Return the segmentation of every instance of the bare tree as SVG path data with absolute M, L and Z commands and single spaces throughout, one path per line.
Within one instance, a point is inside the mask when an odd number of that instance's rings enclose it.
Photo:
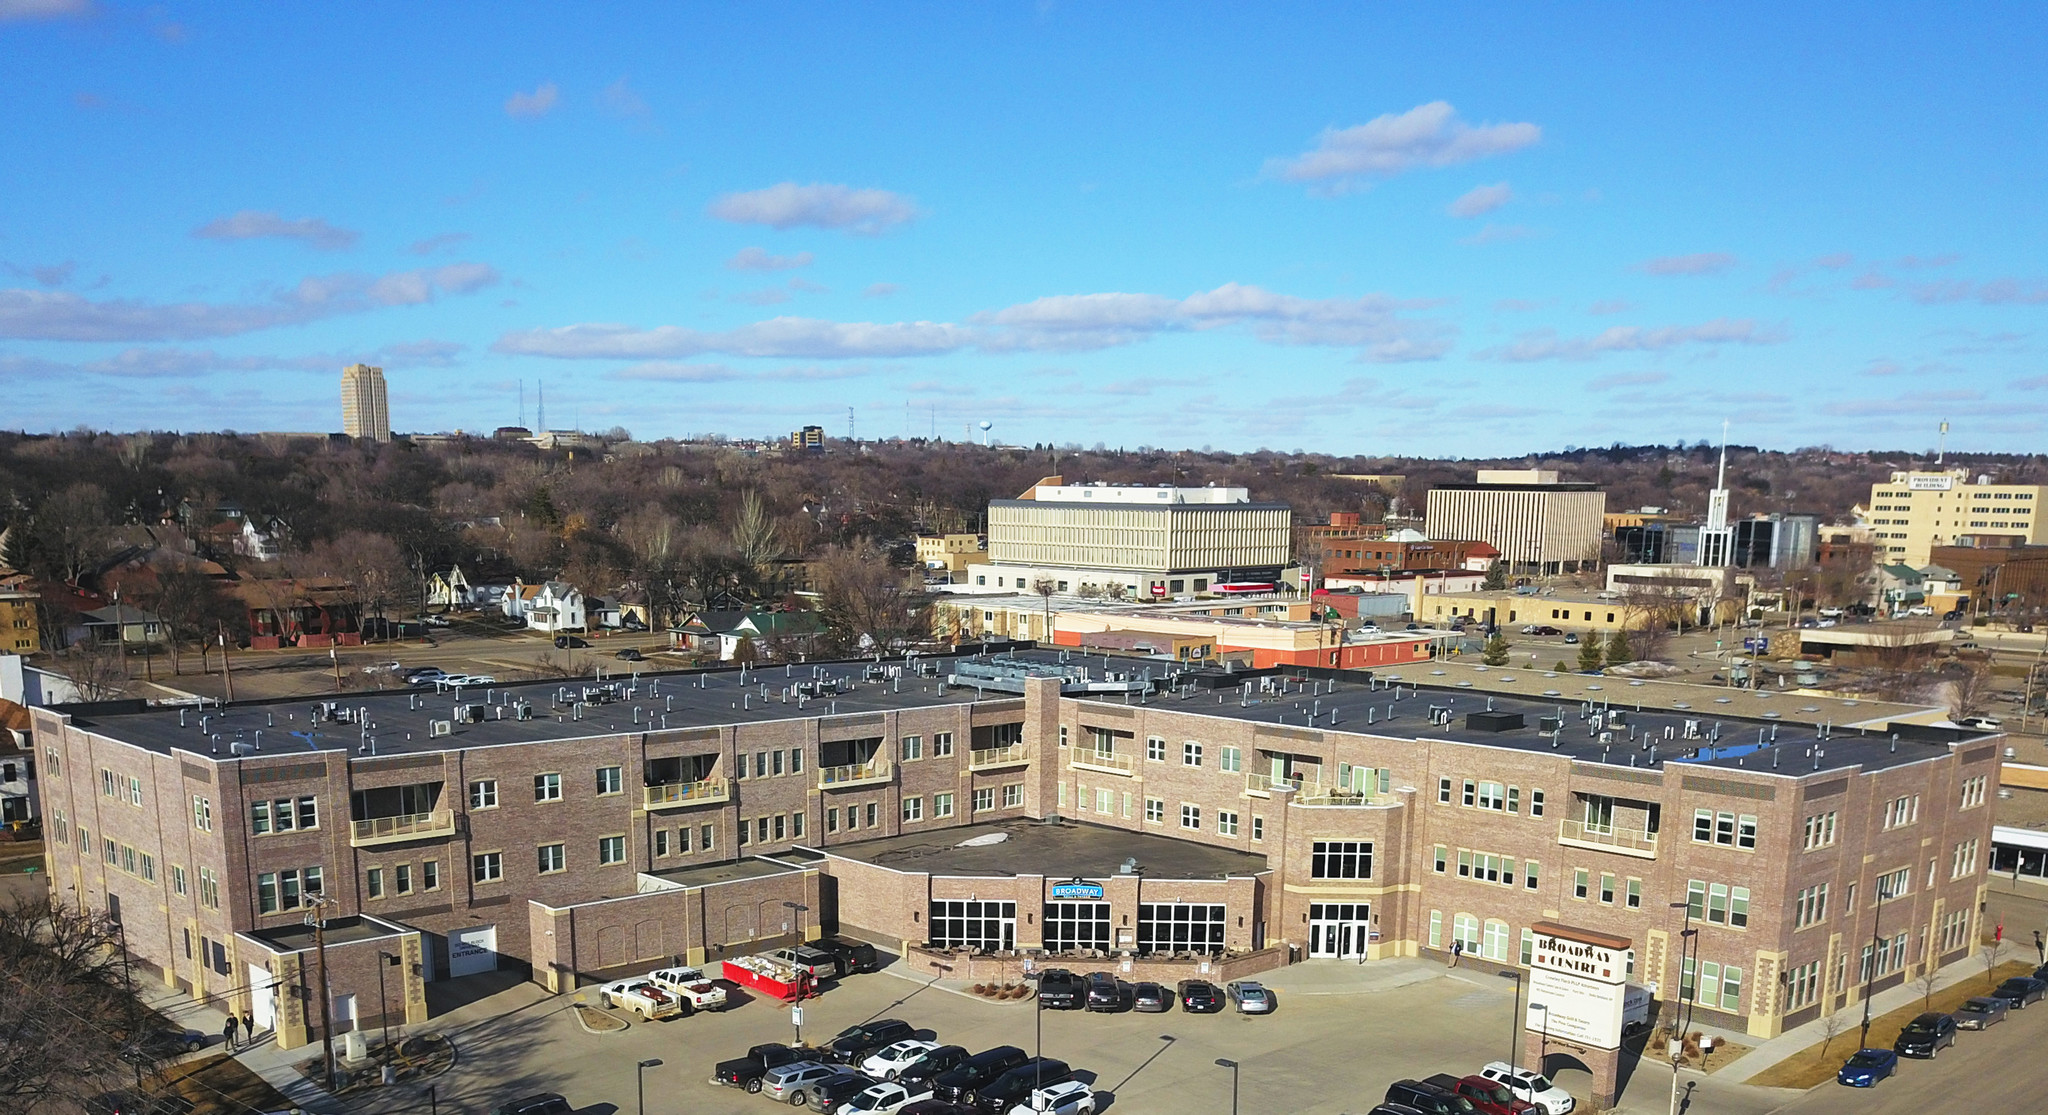
M 1820 1055 L 1821 1059 L 1825 1061 L 1828 1049 L 1834 1039 L 1848 1028 L 1848 1016 L 1840 1010 L 1822 1015 L 1817 1021 L 1819 1029 L 1824 1039 Z
M 1948 703 L 1952 720 L 1986 715 L 1990 710 L 1993 690 L 1988 662 L 1959 663 L 1946 670 L 1943 678 L 1949 693 Z
M 1996 985 L 1996 971 L 1999 965 L 1999 954 L 2001 943 L 1993 943 L 1984 947 L 1981 951 L 1981 958 L 1985 968 L 1988 988 Z
M 887 650 L 923 642 L 931 638 L 933 607 L 919 577 L 914 580 L 907 571 L 892 567 L 878 549 L 864 540 L 849 547 L 832 547 L 821 561 L 824 618 L 831 634 L 849 651 Z
M 112 517 L 105 491 L 93 483 L 74 483 L 54 492 L 33 509 L 26 522 L 7 532 L 7 564 L 74 586 L 106 556 L 112 541 Z
M 55 905 L 39 894 L 0 907 L 0 1049 L 0 1108 L 25 1113 L 78 1108 L 85 1100 L 121 1085 L 135 1070 L 130 1064 L 147 1065 L 152 1059 L 138 1040 L 144 1010 L 136 998 L 121 953 L 119 927 L 107 915 Z
M 1934 990 L 1938 989 L 1940 974 L 1938 966 L 1930 961 L 1926 966 L 1924 971 L 1913 979 L 1913 984 L 1923 992 L 1923 1011 L 1931 1009 L 1931 997 Z
M 89 638 L 67 652 L 66 674 L 82 701 L 95 702 L 117 699 L 125 694 L 130 683 L 126 662 L 120 644 L 104 645 Z
M 769 515 L 765 504 L 757 490 L 750 488 L 743 491 L 731 534 L 733 547 L 740 559 L 755 570 L 757 578 L 773 562 L 784 555 L 778 526 Z

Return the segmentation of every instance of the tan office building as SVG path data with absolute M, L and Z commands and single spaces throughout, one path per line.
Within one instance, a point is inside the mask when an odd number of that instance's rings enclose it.
M 1555 470 L 1479 470 L 1474 484 L 1444 485 L 1431 490 L 1427 498 L 1425 532 L 1431 539 L 1471 539 L 1490 543 L 1515 572 L 1553 573 L 1577 570 L 1598 561 L 1603 531 L 1604 493 L 1591 483 L 1561 482 Z
M 1929 564 L 1933 547 L 1955 545 L 1962 535 L 1991 536 L 2013 540 L 2007 544 L 2031 545 L 2048 543 L 2048 523 L 2037 512 L 2048 499 L 2048 486 L 1991 484 L 1982 476 L 1974 484 L 1967 469 L 1892 472 L 1889 481 L 1873 485 L 1869 507 L 1857 511 L 1859 521 L 1872 528 L 1877 559 L 1889 563 L 1902 563 L 1916 568 Z
M 980 588 L 1028 588 L 1040 580 L 1052 580 L 1061 592 L 1077 591 L 1085 584 L 1144 597 L 1201 593 L 1227 582 L 1274 582 L 1290 559 L 1292 525 L 1290 506 L 1281 502 L 1251 502 L 1247 489 L 1122 486 L 1105 484 L 1065 485 L 1055 476 L 1038 482 L 1022 499 L 990 501 L 987 564 L 970 564 L 968 583 Z
M 344 369 L 341 389 L 344 433 L 351 438 L 388 442 L 391 438 L 385 381 L 380 367 L 355 364 Z

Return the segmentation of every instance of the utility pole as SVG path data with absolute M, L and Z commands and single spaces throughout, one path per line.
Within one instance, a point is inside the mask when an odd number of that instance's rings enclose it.
M 310 907 L 304 919 L 305 923 L 314 929 L 317 961 L 317 976 L 319 984 L 321 1025 L 326 1085 L 330 1088 L 336 1087 L 336 1065 L 332 1042 L 331 1001 L 326 953 L 324 908 L 328 900 L 321 894 L 308 894 L 305 899 Z
M 217 623 L 224 679 L 226 688 L 226 700 L 231 704 L 234 700 L 234 696 L 231 667 L 229 662 L 228 645 L 225 637 L 224 624 Z

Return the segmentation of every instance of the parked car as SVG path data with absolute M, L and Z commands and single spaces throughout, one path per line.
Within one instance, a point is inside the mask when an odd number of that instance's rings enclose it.
M 1927 1012 L 1919 1015 L 1904 1027 L 1894 1045 L 1894 1051 L 1901 1056 L 1934 1058 L 1941 1048 L 1954 1046 L 1957 1036 L 1957 1024 L 1950 1015 L 1938 1012 Z
M 1382 1102 L 1371 1109 L 1368 1115 L 1422 1115 L 1414 1109 L 1398 1103 Z
M 1898 1064 L 1897 1055 L 1890 1049 L 1860 1049 L 1851 1055 L 1837 1074 L 1838 1084 L 1855 1087 L 1874 1087 L 1879 1081 L 1895 1074 Z
M 2012 1009 L 2023 1010 L 2029 1003 L 2038 1002 L 2048 993 L 2048 981 L 2030 977 L 2014 977 L 2005 981 L 1992 991 L 1991 995 L 2005 1000 Z
M 1125 985 L 1121 984 L 1114 974 L 1107 972 L 1091 972 L 1086 977 L 1085 1010 L 1093 1012 L 1116 1012 L 1125 1008 Z
M 142 1031 L 123 1051 L 124 1057 L 139 1064 L 167 1060 L 199 1051 L 207 1043 L 207 1036 L 198 1030 L 174 1027 L 157 1027 Z
M 1520 1115 L 1534 1110 L 1534 1105 L 1528 1101 L 1515 1098 L 1505 1084 L 1476 1075 L 1457 1077 L 1447 1073 L 1440 1073 L 1424 1078 L 1423 1083 L 1433 1085 L 1463 1098 L 1471 1104 L 1480 1115 Z
M 1008 1115 L 1093 1115 L 1097 1106 L 1092 1087 L 1087 1083 L 1077 1080 L 1069 1080 L 1034 1090 L 1026 1096 L 1025 1100 L 1008 1109 Z
M 797 1062 L 767 1071 L 759 1094 L 800 1107 L 806 1103 L 808 1087 L 845 1071 L 843 1067 L 821 1061 L 808 1060 Z
M 711 1083 L 742 1088 L 749 1093 L 758 1093 L 763 1088 L 762 1079 L 769 1070 L 802 1061 L 813 1055 L 814 1051 L 807 1049 L 799 1050 L 777 1043 L 767 1043 L 751 1047 L 746 1056 L 716 1063 Z
M 905 1069 L 921 1060 L 925 1055 L 938 1047 L 936 1042 L 913 1039 L 904 1039 L 891 1044 L 867 1056 L 860 1064 L 859 1071 L 869 1076 L 885 1081 L 895 1081 Z
M 1985 1030 L 1990 1026 L 2004 1020 L 2010 1009 L 2008 1002 L 2002 998 L 1988 997 L 1973 997 L 1960 1006 L 1953 1015 L 1958 1027 L 1964 1029 Z
M 1531 1102 L 1544 1115 L 1567 1115 L 1574 1109 L 1576 1101 L 1570 1093 L 1558 1087 L 1541 1073 L 1512 1066 L 1506 1062 L 1493 1061 L 1483 1066 L 1478 1074 L 1484 1078 L 1506 1084 L 1516 1098 Z
M 901 1019 L 883 1019 L 849 1027 L 843 1030 L 824 1046 L 821 1052 L 830 1059 L 843 1064 L 851 1064 L 883 1046 L 915 1037 L 915 1029 Z
M 1231 981 L 1226 986 L 1227 995 L 1239 1014 L 1262 1014 L 1271 1013 L 1275 1005 L 1274 996 L 1259 981 Z
M 911 1103 L 930 1097 L 929 1090 L 914 1092 L 901 1082 L 887 1082 L 872 1085 L 847 1102 L 841 1109 L 842 1115 L 895 1115 Z
M 1965 716 L 1956 718 L 1954 722 L 1961 727 L 1988 732 L 2002 731 L 2002 719 L 1986 716 Z
M 813 1084 L 807 1089 L 806 1105 L 812 1111 L 824 1115 L 837 1115 L 847 1103 L 873 1085 L 875 1081 L 864 1075 L 848 1071 L 841 1071 L 835 1075 Z
M 558 635 L 554 640 L 554 646 L 558 649 L 579 649 L 588 648 L 590 644 L 584 639 L 569 635 Z
M 1133 985 L 1132 1002 L 1134 1010 L 1145 1013 L 1170 1012 L 1174 1007 L 1175 995 L 1157 982 L 1144 981 Z
M 416 672 L 407 676 L 407 685 L 418 687 L 433 687 L 450 675 L 437 668 L 431 668 L 432 672 Z
M 451 621 L 442 615 L 434 614 L 420 616 L 418 621 L 428 626 L 445 628 L 451 626 Z
M 1052 1058 L 1034 1058 L 1010 1070 L 1001 1077 L 977 1090 L 973 1098 L 974 1106 L 985 1115 L 1001 1115 L 1026 1099 L 1036 1089 L 1073 1079 L 1072 1069 L 1066 1062 Z
M 645 661 L 645 656 L 636 648 L 629 647 L 616 652 L 615 657 L 620 660 L 634 662 Z
M 543 1093 L 501 1105 L 493 1110 L 492 1115 L 572 1115 L 572 1107 L 561 1094 Z
M 1225 996 L 1208 980 L 1182 980 L 1177 986 L 1177 995 L 1184 1011 L 1191 1013 L 1218 1013 L 1224 1008 Z
M 838 938 L 828 938 L 812 942 L 812 947 L 832 953 L 839 961 L 838 976 L 877 971 L 880 967 L 878 954 L 874 946 L 866 942 L 845 940 Z
M 723 1010 L 728 1004 L 728 997 L 723 987 L 707 978 L 699 968 L 685 967 L 658 969 L 647 974 L 647 978 L 679 1000 L 680 1013 L 686 1016 L 700 1010 Z
M 977 1115 L 976 1109 L 969 1105 L 933 1098 L 928 1098 L 913 1103 L 902 1109 L 897 1115 Z
M 1009 1070 L 1029 1060 L 1029 1056 L 1020 1048 L 1013 1046 L 1000 1046 L 966 1058 L 952 1068 L 938 1075 L 933 1082 L 934 1096 L 953 1102 L 960 1102 L 980 1087 L 997 1079 Z
M 600 1005 L 607 1009 L 617 1006 L 639 1015 L 645 1021 L 680 1016 L 683 1012 L 676 996 L 650 980 L 639 978 L 615 981 L 600 987 L 598 995 Z
M 1040 1009 L 1084 1009 L 1088 986 L 1082 978 L 1069 970 L 1054 968 L 1043 971 L 1038 981 L 1037 1002 Z
M 1581 641 L 1579 635 L 1575 632 L 1568 632 L 1563 637 L 1563 642 L 1567 644 L 1577 644 Z
M 1475 1115 L 1476 1108 L 1470 1101 L 1446 1088 L 1426 1081 L 1402 1078 L 1389 1086 L 1384 1098 L 1386 1102 L 1407 1107 L 1426 1115 Z
M 929 1082 L 966 1060 L 971 1055 L 966 1048 L 958 1045 L 943 1045 L 929 1050 L 916 1061 L 898 1071 L 896 1079 L 900 1081 Z

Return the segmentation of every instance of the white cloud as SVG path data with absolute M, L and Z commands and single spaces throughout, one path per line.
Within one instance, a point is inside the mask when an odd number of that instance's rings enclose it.
M 498 282 L 498 272 L 484 263 L 462 263 L 372 277 L 350 273 L 305 278 L 267 301 L 246 303 L 154 303 L 129 299 L 96 301 L 74 293 L 25 290 L 0 290 L 0 339 L 118 342 L 180 340 L 227 336 L 387 307 L 428 303 L 443 294 L 465 294 Z
M 91 0 L 0 0 L 0 23 L 19 21 L 34 21 L 84 17 L 93 14 L 96 9 Z
M 903 195 L 875 188 L 858 189 L 841 184 L 800 184 L 785 182 L 763 189 L 722 195 L 707 208 L 711 216 L 734 223 L 765 225 L 780 230 L 804 226 L 841 230 L 871 236 L 914 220 L 922 214 L 912 200 Z
M 1535 229 L 1521 225 L 1499 225 L 1489 222 L 1475 234 L 1459 239 L 1460 244 L 1471 246 L 1480 246 L 1497 243 L 1508 243 L 1531 238 L 1537 234 Z
M 557 105 L 560 93 L 559 87 L 553 82 L 544 82 L 531 93 L 515 92 L 504 102 L 504 110 L 508 116 L 524 119 L 536 118 L 545 115 Z
M 796 366 L 764 370 L 743 370 L 720 364 L 689 364 L 655 361 L 635 365 L 610 374 L 607 379 L 704 383 L 739 381 L 802 382 L 857 378 L 872 375 L 872 369 L 861 366 Z
M 53 288 L 67 285 L 77 270 L 77 263 L 71 259 L 57 264 L 21 266 L 10 263 L 3 265 L 7 271 L 18 276 L 32 279 L 41 286 Z
M 1595 315 L 1607 315 L 1626 312 L 1634 308 L 1632 304 L 1623 299 L 1606 299 L 1596 301 L 1588 307 L 1588 313 Z
M 712 352 L 749 356 L 827 359 L 858 357 L 902 357 L 951 353 L 970 346 L 974 333 L 959 325 L 930 322 L 884 323 L 842 323 L 795 317 L 780 317 L 726 331 L 702 331 L 674 326 L 641 329 L 619 324 L 585 324 L 549 329 L 517 331 L 504 335 L 493 346 L 494 352 L 564 358 L 652 359 L 685 357 Z
M 1667 382 L 1670 378 L 1669 373 L 1658 371 L 1651 372 L 1623 373 L 1597 377 L 1587 383 L 1588 390 L 1597 391 L 1606 391 L 1621 387 L 1646 386 Z
M 454 247 L 469 240 L 472 236 L 464 231 L 439 234 L 416 241 L 407 247 L 407 252 L 417 255 L 429 255 L 444 248 Z
M 1754 345 L 1780 343 L 1790 338 L 1783 326 L 1761 326 L 1749 319 L 1718 319 L 1697 325 L 1654 327 L 1615 326 L 1591 337 L 1560 338 L 1550 329 L 1526 334 L 1507 346 L 1488 349 L 1477 354 L 1482 358 L 1512 362 L 1526 362 L 1556 359 L 1585 360 L 1616 352 L 1654 352 L 1689 345 L 1745 344 Z
M 1479 216 L 1505 206 L 1513 197 L 1513 191 L 1507 183 L 1503 182 L 1474 188 L 1452 202 L 1447 208 L 1447 214 L 1459 218 L 1470 218 Z
M 877 282 L 871 284 L 863 290 L 862 297 L 869 298 L 876 298 L 885 297 L 898 293 L 901 289 L 900 285 L 886 282 Z
M 1353 180 L 1391 177 L 1414 169 L 1443 167 L 1516 151 L 1541 141 L 1541 127 L 1528 123 L 1470 125 L 1459 119 L 1455 109 L 1443 100 L 1420 105 L 1404 113 L 1383 115 L 1369 122 L 1344 129 L 1325 129 L 1314 148 L 1294 158 L 1268 160 L 1266 175 L 1290 181 L 1342 183 Z
M 320 218 L 285 219 L 273 211 L 243 210 L 229 216 L 215 219 L 193 230 L 192 235 L 197 238 L 217 240 L 284 239 L 297 240 L 319 250 L 335 251 L 352 247 L 360 236 L 356 231 L 337 227 Z
M 725 262 L 726 269 L 742 271 L 771 271 L 795 269 L 811 266 L 814 261 L 814 254 L 808 251 L 803 251 L 790 255 L 774 255 L 757 246 L 750 246 L 742 249 Z
M 622 76 L 605 88 L 600 95 L 600 103 L 606 111 L 618 116 L 629 118 L 644 117 L 650 114 L 649 106 L 630 86 L 627 76 Z
M 1958 280 L 1914 285 L 1907 293 L 1914 302 L 1925 305 L 1935 305 L 1971 301 L 1986 305 L 2036 305 L 2048 303 L 2048 281 L 2000 278 L 1980 283 L 1964 280 Z
M 1653 258 L 1636 265 L 1635 269 L 1649 275 L 1662 277 L 1710 275 L 1722 273 L 1732 268 L 1737 262 L 1736 257 L 1727 253 L 1713 252 Z
M 735 294 L 732 299 L 750 305 L 772 305 L 786 303 L 792 300 L 792 294 L 786 289 L 778 287 L 772 287 L 759 290 Z
M 365 362 L 388 368 L 451 366 L 466 346 L 453 342 L 426 340 L 388 344 L 368 353 L 320 354 L 291 357 L 272 355 L 234 355 L 168 346 L 127 348 L 109 357 L 83 362 L 58 361 L 0 353 L 0 379 L 10 375 L 62 376 L 85 375 L 124 378 L 187 378 L 215 372 L 246 372 L 276 370 L 311 372 L 337 372 L 349 363 Z

